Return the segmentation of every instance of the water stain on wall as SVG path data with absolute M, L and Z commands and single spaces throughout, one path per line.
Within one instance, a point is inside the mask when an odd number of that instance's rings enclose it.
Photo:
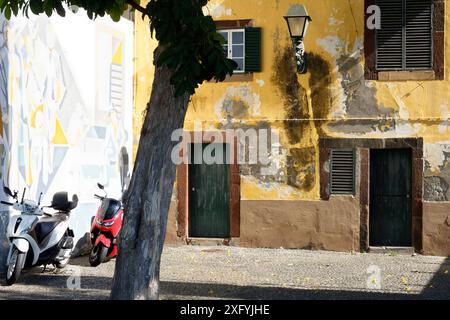
M 313 133 L 310 118 L 307 93 L 304 87 L 299 83 L 295 58 L 295 50 L 290 46 L 280 48 L 275 45 L 275 56 L 273 64 L 273 71 L 271 79 L 272 83 L 276 86 L 283 102 L 285 113 L 285 118 L 283 125 L 290 145 L 286 161 L 286 183 L 291 186 L 305 191 L 309 191 L 313 189 L 315 185 L 316 157 L 316 151 L 312 137 Z M 292 147 L 297 144 L 308 145 L 305 147 Z
M 283 102 L 285 113 L 284 127 L 290 144 L 294 144 L 299 143 L 307 134 L 310 126 L 309 122 L 308 101 L 306 90 L 300 84 L 298 80 L 294 49 L 291 47 L 286 47 L 282 49 L 276 49 L 271 80 L 278 90 Z
M 259 94 L 255 93 L 250 85 L 241 85 L 237 86 L 232 86 L 228 87 L 224 95 L 216 106 L 216 114 L 220 119 L 224 119 L 228 122 L 232 122 L 237 119 L 242 120 L 248 120 L 259 114 L 261 103 Z
M 315 175 L 316 169 L 315 167 L 316 151 L 314 147 L 307 147 L 305 148 L 292 148 L 289 150 L 290 154 L 287 158 L 286 169 L 287 167 L 287 184 L 293 187 L 299 188 L 305 191 L 309 191 L 314 187 L 315 183 Z
M 324 129 L 328 122 L 323 120 L 329 116 L 329 114 L 332 104 L 332 99 L 333 99 L 330 88 L 332 83 L 331 74 L 331 65 L 324 58 L 317 54 L 313 53 L 308 53 L 308 67 L 310 75 L 309 83 L 311 90 L 311 98 L 313 114 L 316 121 L 315 125 L 320 138 L 326 136 Z
M 249 114 L 249 106 L 246 102 L 242 100 L 235 99 L 233 100 L 228 100 L 224 101 L 223 108 L 223 113 L 224 115 L 227 119 L 232 118 L 238 118 L 242 119 L 243 118 L 247 118 Z

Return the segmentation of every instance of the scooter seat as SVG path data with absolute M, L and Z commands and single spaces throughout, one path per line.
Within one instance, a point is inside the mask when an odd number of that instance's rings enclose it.
M 45 217 L 40 219 L 37 223 L 35 227 L 35 231 L 36 239 L 38 243 L 42 243 L 46 236 L 50 234 L 56 227 L 60 222 L 61 224 L 61 219 L 60 219 L 56 217 Z

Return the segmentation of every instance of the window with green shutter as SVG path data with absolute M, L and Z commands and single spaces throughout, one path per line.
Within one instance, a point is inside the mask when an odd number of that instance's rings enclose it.
M 261 72 L 261 28 L 251 27 L 245 27 L 247 28 L 217 30 L 218 32 L 224 39 L 223 49 L 228 58 L 234 60 L 238 65 L 234 73 L 244 73 Z
M 245 29 L 245 64 L 246 68 L 245 69 L 246 72 L 261 72 L 261 28 L 253 27 L 249 27 Z

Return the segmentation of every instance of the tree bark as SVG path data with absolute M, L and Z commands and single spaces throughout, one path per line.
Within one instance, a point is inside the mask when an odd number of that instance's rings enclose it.
M 178 98 L 174 96 L 174 89 L 170 82 L 171 72 L 166 66 L 156 67 L 152 91 L 141 133 L 135 165 L 129 187 L 124 198 L 124 204 L 125 214 L 119 242 L 119 254 L 117 258 L 111 294 L 111 299 L 159 299 L 159 288 L 160 260 L 165 237 L 168 214 L 176 171 L 176 167 L 171 158 L 171 151 L 176 142 L 171 142 L 171 134 L 175 130 L 183 127 L 189 99 L 188 93 Z M 161 50 L 159 46 L 155 51 L 155 60 Z

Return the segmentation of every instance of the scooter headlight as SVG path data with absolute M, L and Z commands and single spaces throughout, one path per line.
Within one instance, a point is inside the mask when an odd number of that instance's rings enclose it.
M 109 221 L 111 222 L 103 222 L 103 226 L 108 227 L 112 226 L 114 223 L 114 221 Z

